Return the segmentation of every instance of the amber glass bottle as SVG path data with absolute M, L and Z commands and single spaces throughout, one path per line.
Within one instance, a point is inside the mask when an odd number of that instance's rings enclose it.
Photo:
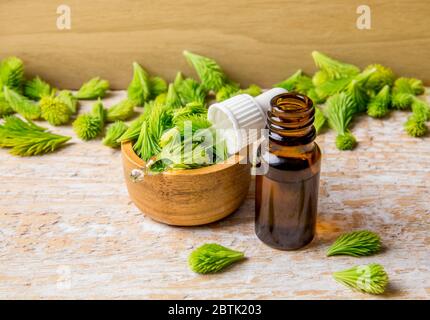
M 314 140 L 317 134 L 313 125 L 315 111 L 312 102 L 308 97 L 293 93 L 286 93 L 274 97 L 271 101 L 271 107 L 268 112 L 267 126 L 269 130 L 268 150 L 260 149 L 261 166 L 265 165 L 267 169 L 265 175 L 256 175 L 255 231 L 260 240 L 272 247 L 283 250 L 293 250 L 298 249 L 311 242 L 315 234 L 321 157 L 321 152 Z

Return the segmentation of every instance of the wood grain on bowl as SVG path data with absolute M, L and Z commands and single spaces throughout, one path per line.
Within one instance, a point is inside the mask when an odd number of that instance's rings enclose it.
M 137 156 L 133 150 L 131 142 L 122 143 L 122 154 L 124 174 L 128 191 L 131 199 L 140 210 L 155 220 L 171 225 L 186 226 L 192 226 L 205 224 L 217 221 L 233 213 L 242 203 L 246 197 L 249 189 L 251 179 L 250 170 L 250 164 L 242 164 L 243 156 L 235 155 L 225 163 L 216 164 L 198 169 L 170 171 L 159 174 L 145 176 L 142 181 L 134 182 L 130 179 L 131 170 L 142 168 L 146 163 Z

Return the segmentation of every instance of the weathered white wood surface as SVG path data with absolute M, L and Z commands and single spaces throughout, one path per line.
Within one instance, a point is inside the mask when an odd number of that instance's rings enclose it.
M 401 128 L 407 113 L 395 112 L 387 120 L 381 121 L 363 117 L 357 121 L 354 131 L 360 143 L 354 152 L 339 152 L 334 148 L 332 131 L 317 138 L 324 152 L 323 159 L 319 208 L 318 235 L 309 247 L 296 252 L 282 252 L 269 248 L 256 239 L 253 228 L 254 199 L 252 186 L 247 200 L 240 210 L 225 220 L 208 226 L 193 228 L 176 228 L 156 223 L 137 210 L 128 198 L 121 167 L 120 153 L 103 146 L 97 141 L 85 143 L 73 138 L 73 144 L 56 153 L 41 157 L 19 158 L 9 155 L 6 150 L 0 150 L 0 298 L 172 298 L 183 299 L 204 298 L 293 299 L 316 298 L 321 299 L 430 298 L 430 138 L 416 139 L 407 136 Z M 383 263 L 390 277 L 390 287 L 386 296 L 378 297 L 352 292 L 331 279 L 331 272 L 359 264 L 371 262 Z M 187 268 L 187 257 L 191 250 L 206 242 L 217 242 L 246 252 L 249 259 L 221 274 L 206 276 L 194 274 Z M 384 253 L 364 258 L 340 257 L 326 258 L 324 253 L 330 243 L 342 232 L 365 228 L 373 230 L 381 235 L 385 246 Z M 73 134 L 70 126 L 54 129 L 63 134 Z M 117 94 L 107 104 L 121 97 Z

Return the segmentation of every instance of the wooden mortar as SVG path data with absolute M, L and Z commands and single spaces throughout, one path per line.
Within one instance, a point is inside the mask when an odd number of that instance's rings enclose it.
M 121 145 L 124 173 L 128 192 L 132 201 L 141 211 L 157 221 L 171 225 L 182 226 L 193 226 L 207 224 L 221 219 L 233 213 L 242 203 L 247 195 L 251 179 L 249 162 L 244 164 L 238 163 L 245 158 L 239 155 L 232 156 L 227 163 L 216 164 L 198 169 L 170 171 L 159 174 L 145 176 L 142 181 L 133 182 L 130 176 L 132 170 L 144 167 L 145 163 L 134 151 L 131 142 L 126 142 Z

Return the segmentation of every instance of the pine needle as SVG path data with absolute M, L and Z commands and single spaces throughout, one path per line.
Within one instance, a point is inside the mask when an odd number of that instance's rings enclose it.
M 356 231 L 344 234 L 337 238 L 336 240 L 328 250 L 327 252 L 327 256 L 342 255 L 348 255 L 357 257 L 370 255 L 379 252 L 381 249 L 381 242 L 380 238 L 376 233 L 365 230 L 360 231 Z
M 194 250 L 190 255 L 188 261 L 190 267 L 192 271 L 203 274 L 220 272 L 221 271 L 234 263 L 244 259 L 245 257 L 243 252 L 233 250 L 220 245 L 218 244 L 212 243 L 210 244 L 205 244 Z
M 15 116 L 8 116 L 4 118 L 5 122 L 0 127 L 0 147 L 11 148 L 10 153 L 14 155 L 23 156 L 29 156 L 40 155 L 55 151 L 72 138 L 47 132 L 47 129 L 37 126 L 29 120 L 25 121 Z

